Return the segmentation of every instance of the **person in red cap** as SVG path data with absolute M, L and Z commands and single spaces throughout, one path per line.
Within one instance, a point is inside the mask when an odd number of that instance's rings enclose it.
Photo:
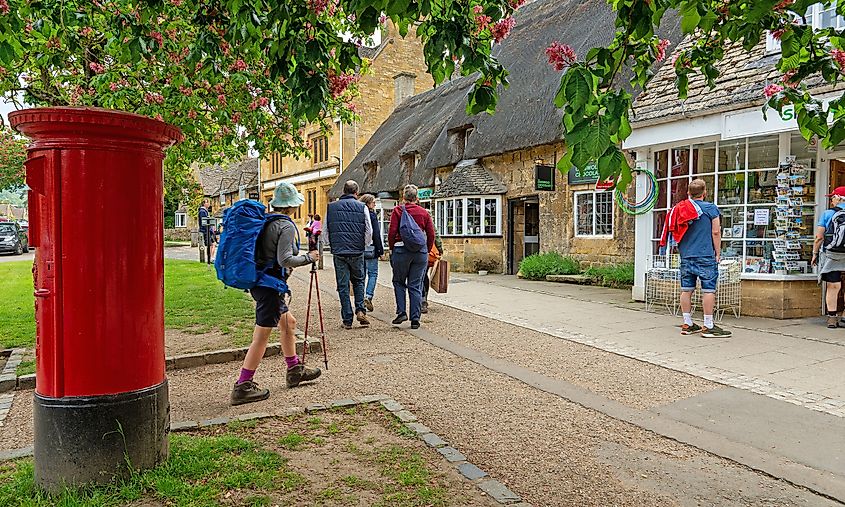
M 826 284 L 825 296 L 827 320 L 827 327 L 832 329 L 839 327 L 838 298 L 841 288 L 841 280 L 842 274 L 845 269 L 845 186 L 839 186 L 829 195 L 832 208 L 823 213 L 818 224 L 813 247 L 812 266 L 818 266 L 819 281 Z

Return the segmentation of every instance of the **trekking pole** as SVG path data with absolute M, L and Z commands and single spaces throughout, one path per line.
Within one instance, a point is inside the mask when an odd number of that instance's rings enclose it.
M 308 344 L 309 344 L 308 337 L 310 318 L 311 306 L 312 294 L 314 283 L 314 264 L 312 263 L 311 277 L 310 279 L 308 296 L 306 310 L 306 317 L 304 333 L 303 349 L 301 361 L 304 365 L 305 362 L 305 356 L 307 352 Z
M 316 289 L 318 313 L 319 314 L 321 342 L 324 359 L 324 365 L 327 371 L 328 370 L 327 347 L 326 336 L 325 334 L 324 323 L 318 277 L 316 264 L 312 264 L 312 274 Z

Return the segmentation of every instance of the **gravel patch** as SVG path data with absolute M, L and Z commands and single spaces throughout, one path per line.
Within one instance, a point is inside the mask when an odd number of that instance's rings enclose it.
M 216 332 L 197 334 L 193 334 L 173 329 L 167 329 L 165 332 L 165 355 L 168 356 L 225 349 L 233 347 L 233 338 Z
M 462 345 L 484 352 L 494 357 L 506 360 L 554 379 L 562 380 L 583 387 L 609 399 L 640 409 L 649 409 L 724 387 L 694 376 L 628 358 L 545 334 L 433 303 L 423 325 L 429 330 Z
M 807 492 L 689 446 L 678 443 L 572 403 L 448 353 L 378 320 L 368 329 L 340 330 L 338 299 L 324 293 L 323 302 L 329 341 L 329 369 L 318 382 L 290 390 L 284 388 L 284 360 L 279 357 L 264 359 L 255 379 L 273 391 L 268 401 L 233 408 L 228 406 L 228 397 L 238 371 L 239 364 L 214 365 L 170 373 L 172 420 L 197 420 L 255 412 L 283 414 L 292 407 L 369 394 L 389 394 L 417 416 L 421 422 L 465 454 L 467 458 L 535 506 L 597 506 L 620 505 L 653 506 L 694 505 L 687 490 L 694 483 L 708 505 L 826 506 L 835 504 Z M 468 315 L 458 312 L 448 316 L 439 309 L 423 322 L 431 330 L 435 317 L 454 334 L 466 334 L 476 327 L 490 333 L 493 321 L 467 321 Z M 295 316 L 303 324 L 307 285 L 299 277 L 308 275 L 303 271 L 290 281 L 296 297 L 291 304 Z M 660 457 L 663 468 L 673 470 L 656 480 L 642 477 L 642 460 Z M 32 424 L 20 415 L 32 409 L 17 402 L 27 394 L 18 393 L 11 417 L 20 425 Z M 19 437 L 12 446 L 4 428 L 0 448 L 27 446 Z M 393 306 L 388 291 L 381 289 L 374 304 Z M 624 460 L 608 457 L 608 449 L 624 449 Z M 329 270 L 321 278 L 326 289 L 335 286 Z M 555 340 L 547 350 L 567 345 L 562 340 Z M 636 360 L 630 368 L 654 368 Z M 629 389 L 639 392 L 638 383 L 626 382 Z M 308 356 L 311 364 L 322 363 L 313 356 Z M 652 375 L 666 371 L 650 369 Z M 617 373 L 604 371 L 609 378 Z

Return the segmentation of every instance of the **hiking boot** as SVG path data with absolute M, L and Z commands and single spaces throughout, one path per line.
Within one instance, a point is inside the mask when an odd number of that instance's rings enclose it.
M 839 327 L 838 322 L 838 318 L 835 316 L 828 316 L 827 319 L 827 327 L 830 329 L 834 329 Z
M 297 386 L 302 382 L 312 381 L 318 378 L 321 374 L 321 370 L 318 368 L 307 368 L 302 363 L 287 369 L 286 380 L 287 387 L 292 388 Z
M 707 338 L 728 338 L 732 336 L 732 332 L 722 329 L 715 325 L 711 328 L 703 328 L 701 333 L 702 337 Z
M 692 325 L 683 324 L 681 328 L 681 335 L 689 335 L 700 332 L 702 331 L 702 327 L 698 325 L 693 323 Z
M 270 393 L 269 389 L 264 389 L 258 388 L 257 384 L 253 381 L 249 380 L 239 384 L 236 383 L 231 394 L 231 405 L 234 406 L 265 400 L 269 397 Z
M 421 304 L 421 313 L 423 314 L 427 314 L 429 311 L 429 306 L 427 301 L 423 301 Z
M 342 322 L 342 328 L 348 330 L 352 329 L 352 323 L 348 323 L 344 322 L 343 324 Z
M 357 311 L 356 314 L 357 319 L 361 327 L 368 327 L 370 326 L 370 322 L 367 317 L 366 313 L 362 311 Z
M 398 315 L 397 315 L 395 319 L 392 322 L 393 325 L 398 325 L 408 320 L 407 314 L 403 313 Z
M 411 329 L 419 329 L 420 327 L 420 322 L 418 321 L 411 321 Z
M 368 312 L 372 312 L 374 309 L 373 303 L 371 298 L 366 298 L 364 301 L 364 305 L 366 309 Z

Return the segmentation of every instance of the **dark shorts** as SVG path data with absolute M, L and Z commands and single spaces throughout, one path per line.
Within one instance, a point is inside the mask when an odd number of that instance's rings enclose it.
M 842 275 L 842 271 L 832 271 L 830 272 L 821 274 L 821 279 L 826 282 L 832 283 L 836 283 L 841 282 Z
M 256 304 L 256 318 L 255 323 L 257 326 L 270 328 L 277 327 L 283 314 L 289 311 L 283 295 L 273 289 L 265 287 L 255 287 L 250 289 L 250 293 Z
M 718 267 L 715 258 L 699 257 L 693 257 L 691 258 L 681 259 L 680 269 L 681 283 L 681 290 L 685 292 L 691 292 L 695 290 L 696 286 L 696 281 L 700 280 L 702 293 L 716 293 L 718 277 Z

